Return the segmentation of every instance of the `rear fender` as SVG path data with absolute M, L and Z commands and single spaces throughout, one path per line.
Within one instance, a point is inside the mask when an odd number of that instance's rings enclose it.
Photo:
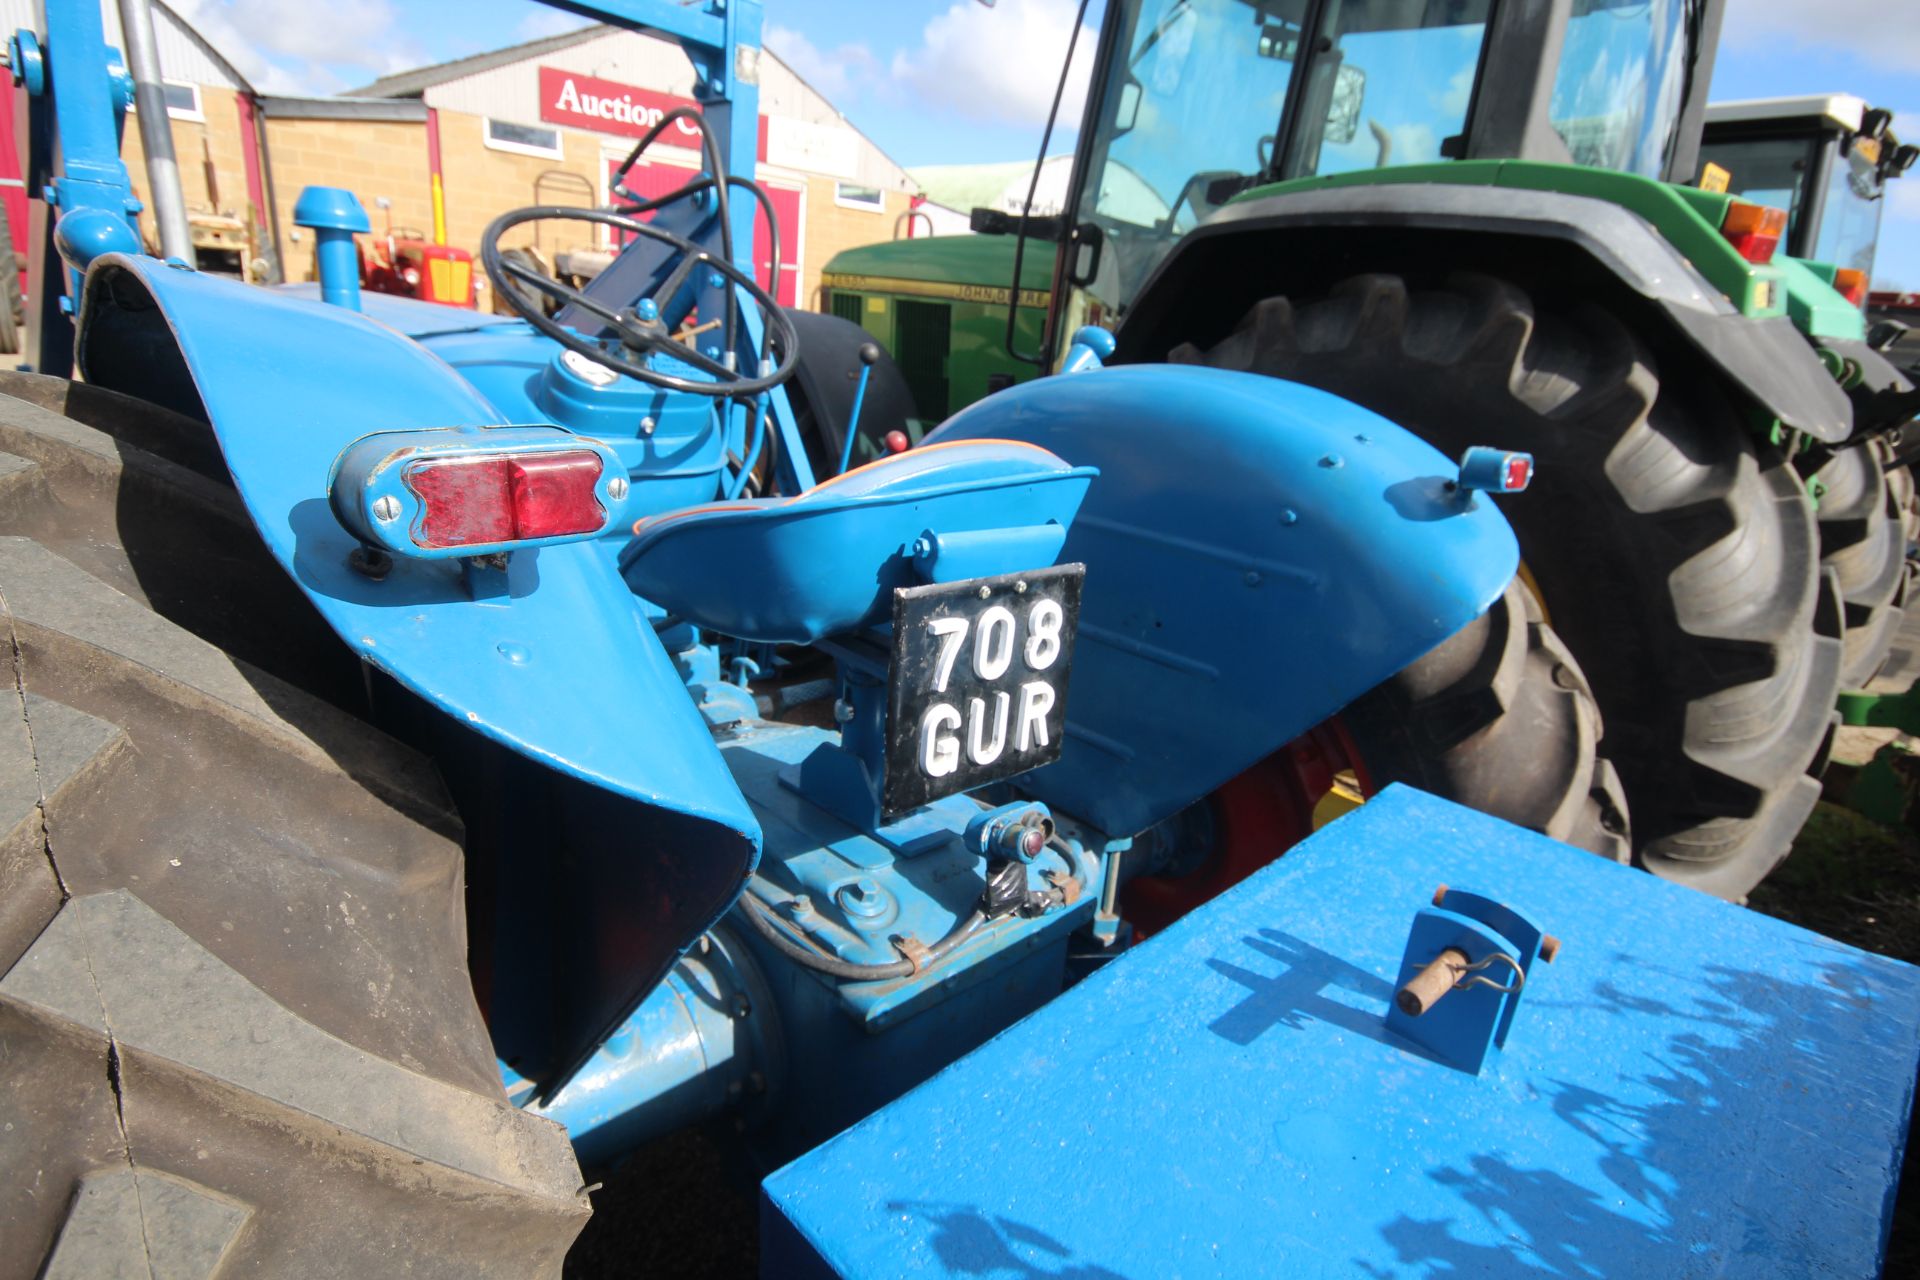
M 1034 795 L 1115 835 L 1133 835 L 1198 799 L 1423 655 L 1483 612 L 1504 589 L 1519 562 L 1514 534 L 1489 500 L 1448 491 L 1458 466 L 1405 430 L 1332 394 L 1268 377 L 1206 368 L 1141 365 L 1046 378 L 1005 390 L 948 420 L 930 439 L 1011 438 L 1039 444 L 1073 465 L 1099 468 L 1060 557 L 1088 565 L 1060 760 L 1021 781 Z
M 1205 346 L 1224 334 L 1262 296 L 1309 293 L 1360 271 L 1479 271 L 1586 296 L 1616 309 L 1661 353 L 1666 376 L 1691 368 L 1716 379 L 1767 417 L 1824 442 L 1844 441 L 1852 427 L 1848 400 L 1785 314 L 1744 315 L 1645 217 L 1613 201 L 1563 192 L 1466 183 L 1469 170 L 1450 164 L 1433 168 L 1460 181 L 1396 181 L 1248 195 L 1230 204 L 1182 240 L 1154 272 L 1117 332 L 1117 363 L 1159 360 L 1181 341 Z
M 500 594 L 476 600 L 456 562 L 395 557 L 389 575 L 376 581 L 348 566 L 358 544 L 329 508 L 328 477 L 347 445 L 373 432 L 499 424 L 503 416 L 451 368 L 416 342 L 357 312 L 164 265 L 150 258 L 103 256 L 87 277 L 77 357 L 88 380 L 209 420 L 259 535 L 348 647 L 447 717 L 560 776 L 543 793 L 587 798 L 565 805 L 561 828 L 541 831 L 537 874 L 566 882 L 560 894 L 544 883 L 524 897 L 554 902 L 552 919 L 527 919 L 515 885 L 501 885 L 501 930 L 522 933 L 527 964 L 547 966 L 553 982 L 537 996 L 553 1026 L 545 1048 L 521 1047 L 520 1072 L 554 1090 L 664 975 L 678 953 L 728 907 L 758 858 L 760 832 L 681 680 L 602 542 L 553 545 L 513 553 Z

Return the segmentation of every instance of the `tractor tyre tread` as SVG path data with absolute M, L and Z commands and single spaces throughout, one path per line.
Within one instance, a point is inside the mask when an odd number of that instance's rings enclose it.
M 190 599 L 172 600 L 178 619 L 155 609 L 144 575 L 166 575 L 168 522 L 146 511 L 155 475 L 172 482 L 191 525 L 202 489 L 164 460 L 117 442 L 100 455 L 98 433 L 36 405 L 0 395 L 0 626 L 4 626 L 7 714 L 0 716 L 0 777 L 9 828 L 0 847 L 0 1096 L 11 1157 L 0 1165 L 0 1277 L 248 1273 L 308 1276 L 554 1274 L 588 1211 L 565 1132 L 507 1100 L 468 978 L 460 826 L 431 763 L 341 710 L 194 634 Z M 65 511 L 91 532 L 42 540 L 24 532 Z M 252 586 L 246 576 L 206 581 L 208 599 Z M 200 550 L 191 528 L 177 541 L 182 555 Z M 113 521 L 116 488 L 132 514 Z
M 0 375 L 0 535 L 30 537 L 110 586 L 231 654 L 351 711 L 365 711 L 367 691 L 359 665 L 268 551 L 235 490 L 210 426 L 164 408 L 105 389 L 36 374 Z
M 1349 706 L 1341 716 L 1374 787 L 1391 782 L 1407 783 L 1616 861 L 1630 860 L 1628 806 L 1611 763 L 1597 752 L 1603 728 L 1596 702 L 1576 662 L 1540 616 L 1537 604 L 1517 577 L 1489 610 L 1424 657 Z
M 1813 475 L 1822 488 L 1817 513 L 1823 564 L 1835 571 L 1844 617 L 1841 681 L 1843 688 L 1864 688 L 1884 664 L 1899 629 L 1906 589 L 1906 536 L 1901 494 L 1886 469 L 1882 446 L 1870 441 L 1840 450 Z
M 1267 298 L 1209 352 L 1176 351 L 1173 357 L 1282 377 L 1332 391 L 1383 414 L 1453 455 L 1471 443 L 1531 450 L 1540 464 L 1531 493 L 1502 500 L 1553 628 L 1578 658 L 1606 720 L 1608 749 L 1630 806 L 1638 864 L 1728 898 L 1740 898 L 1779 862 L 1819 793 L 1807 771 L 1828 732 L 1842 655 L 1837 622 L 1824 605 L 1815 523 L 1804 486 L 1782 452 L 1756 439 L 1730 400 L 1711 383 L 1682 377 L 1663 384 L 1653 352 L 1614 315 L 1585 298 L 1542 296 L 1487 274 L 1456 272 L 1417 282 L 1386 274 L 1357 275 L 1310 299 Z

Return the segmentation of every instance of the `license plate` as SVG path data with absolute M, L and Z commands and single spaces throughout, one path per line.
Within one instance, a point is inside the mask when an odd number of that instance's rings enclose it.
M 1061 752 L 1069 669 L 1085 571 L 1082 564 L 895 590 L 883 810 L 888 820 L 931 801 L 1023 773 L 1056 760 Z

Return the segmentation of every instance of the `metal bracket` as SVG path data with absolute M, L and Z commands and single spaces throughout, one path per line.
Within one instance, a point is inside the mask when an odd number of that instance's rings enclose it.
M 1456 1069 L 1477 1075 L 1491 1050 L 1503 1046 L 1536 958 L 1552 962 L 1560 944 L 1509 907 L 1481 895 L 1441 887 L 1436 890 L 1432 905 L 1416 913 L 1400 969 L 1395 1000 L 1386 1017 L 1387 1028 Z

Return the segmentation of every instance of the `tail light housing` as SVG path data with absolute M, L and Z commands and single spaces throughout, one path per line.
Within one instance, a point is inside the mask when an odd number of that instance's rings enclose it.
M 1787 226 L 1787 211 L 1734 199 L 1729 205 L 1721 223 L 1721 234 L 1746 261 L 1757 265 L 1766 265 L 1773 259 Z
M 1459 472 L 1453 487 L 1463 491 L 1482 491 L 1494 493 L 1518 493 L 1527 489 L 1533 477 L 1535 461 L 1530 453 L 1503 450 L 1486 446 L 1469 446 L 1459 460 Z
M 599 537 L 615 526 L 629 487 L 624 467 L 605 444 L 557 428 L 507 427 L 382 433 L 362 438 L 342 454 L 330 482 L 329 499 L 340 524 L 365 544 L 417 559 L 478 556 Z
M 1855 307 L 1865 307 L 1868 296 L 1868 278 L 1864 271 L 1852 268 L 1840 268 L 1835 271 L 1834 286 Z

